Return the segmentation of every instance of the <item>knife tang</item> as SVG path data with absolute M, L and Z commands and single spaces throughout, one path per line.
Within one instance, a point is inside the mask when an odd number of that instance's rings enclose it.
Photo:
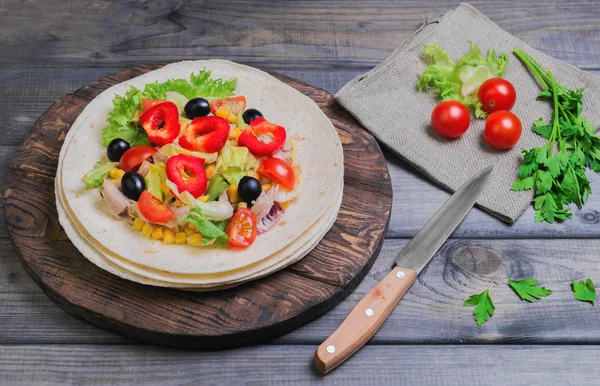
M 326 374 L 342 363 L 364 345 L 379 329 L 399 301 L 416 279 L 417 272 L 406 268 L 396 267 L 369 292 L 362 299 L 338 328 L 325 342 L 320 345 L 315 354 L 315 364 L 318 370 Z

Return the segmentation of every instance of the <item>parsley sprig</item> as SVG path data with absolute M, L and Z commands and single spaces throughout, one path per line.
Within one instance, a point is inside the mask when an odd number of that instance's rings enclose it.
M 519 177 L 512 186 L 512 190 L 535 190 L 534 205 L 536 211 L 535 222 L 546 221 L 550 223 L 572 218 L 572 214 L 568 205 L 575 203 L 580 209 L 585 204 L 591 192 L 590 182 L 585 175 L 586 167 L 600 174 L 600 137 L 595 135 L 596 128 L 581 115 L 584 89 L 571 90 L 555 82 L 552 72 L 544 69 L 537 61 L 520 49 L 513 51 L 536 77 L 543 89 L 537 98 L 553 101 L 553 113 L 551 123 L 547 123 L 541 118 L 534 122 L 532 130 L 549 141 L 542 147 L 529 150 L 523 149 L 524 161 L 519 170 Z

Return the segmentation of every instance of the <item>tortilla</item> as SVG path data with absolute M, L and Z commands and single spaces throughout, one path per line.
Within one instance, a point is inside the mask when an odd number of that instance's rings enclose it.
M 267 275 L 284 268 L 298 261 L 312 250 L 321 240 L 330 229 L 337 218 L 337 212 L 341 203 L 342 196 L 340 195 L 337 205 L 330 209 L 318 222 L 320 231 L 311 240 L 284 259 L 280 259 L 270 265 L 258 267 L 248 267 L 229 275 L 212 275 L 215 281 L 211 283 L 207 282 L 196 284 L 169 278 L 165 280 L 155 277 L 151 277 L 131 271 L 127 267 L 116 264 L 87 240 L 78 230 L 76 225 L 71 221 L 59 194 L 57 198 L 57 209 L 60 221 L 68 237 L 82 254 L 90 261 L 99 267 L 125 279 L 148 285 L 169 287 L 185 289 L 192 289 L 215 290 L 229 288 Z M 325 219 L 328 223 L 322 223 Z
M 312 227 L 321 228 L 317 223 L 324 215 L 336 217 L 338 211 L 327 211 L 341 194 L 343 174 L 343 157 L 341 143 L 331 123 L 314 102 L 307 97 L 262 71 L 229 62 L 213 60 L 175 63 L 110 88 L 93 100 L 78 118 L 67 135 L 60 156 L 57 177 L 57 196 L 63 197 L 62 203 L 80 224 L 87 243 L 110 252 L 110 256 L 133 266 L 143 267 L 142 272 L 146 271 L 178 275 L 213 275 L 220 276 L 243 268 L 256 266 L 264 260 L 268 263 L 275 256 L 283 262 L 291 254 L 276 254 L 289 246 L 306 245 L 310 237 L 294 245 L 296 240 Z M 298 161 L 303 169 L 302 182 L 298 189 L 300 196 L 287 210 L 281 225 L 259 236 L 253 245 L 245 249 L 230 249 L 202 248 L 174 245 L 165 246 L 149 239 L 129 228 L 125 221 L 117 221 L 108 214 L 96 189 L 85 190 L 81 178 L 104 154 L 100 138 L 114 95 L 124 93 L 131 84 L 142 89 L 145 84 L 170 78 L 187 78 L 191 73 L 203 68 L 211 70 L 213 77 L 238 78 L 237 95 L 245 95 L 249 106 L 258 108 L 272 121 L 287 128 L 289 137 L 297 133 L 304 139 L 297 142 Z

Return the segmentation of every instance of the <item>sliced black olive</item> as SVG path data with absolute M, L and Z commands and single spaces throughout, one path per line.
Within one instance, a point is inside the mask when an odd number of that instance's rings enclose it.
M 107 156 L 110 161 L 117 162 L 121 159 L 122 155 L 130 148 L 130 144 L 126 141 L 120 138 L 115 138 L 108 144 L 107 151 Z
M 255 109 L 248 109 L 243 112 L 242 117 L 244 121 L 246 124 L 250 124 L 251 121 L 259 117 L 263 116 L 261 112 Z
M 238 187 L 238 193 L 241 200 L 249 204 L 253 201 L 257 199 L 260 195 L 262 191 L 262 187 L 260 183 L 256 178 L 248 176 L 244 176 L 239 182 Z
M 197 117 L 201 117 L 206 116 L 211 112 L 211 109 L 209 103 L 206 99 L 202 98 L 195 98 L 188 101 L 184 108 L 186 115 L 189 119 L 193 119 Z
M 140 194 L 146 189 L 146 185 L 145 180 L 143 176 L 137 173 L 133 172 L 126 172 L 123 176 L 121 180 L 121 185 L 123 193 L 129 198 L 133 200 L 138 201 Z

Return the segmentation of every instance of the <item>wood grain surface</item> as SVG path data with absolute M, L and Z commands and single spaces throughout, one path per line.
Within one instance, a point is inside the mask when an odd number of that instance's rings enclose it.
M 109 87 L 161 67 L 157 65 L 141 65 L 99 79 L 58 100 L 38 120 L 12 159 L 8 171 L 4 196 L 4 211 L 9 235 L 25 268 L 45 292 L 69 312 L 99 326 L 116 331 L 128 337 L 163 345 L 191 348 L 219 349 L 267 340 L 290 330 L 328 310 L 355 288 L 373 263 L 382 245 L 389 220 L 392 202 L 391 184 L 383 155 L 374 138 L 357 124 L 337 103 L 329 93 L 281 75 L 273 75 L 311 98 L 332 121 L 342 141 L 345 167 L 343 201 L 335 224 L 316 247 L 298 263 L 267 277 L 230 290 L 202 294 L 142 285 L 124 280 L 99 269 L 85 259 L 69 241 L 58 223 L 53 187 L 58 155 L 66 133 L 88 102 Z M 372 197 L 368 202 L 363 199 L 365 191 Z
M 56 306 L 27 275 L 11 245 L 1 212 L 0 225 L 0 383 L 5 384 L 280 384 L 533 385 L 597 385 L 600 375 L 596 364 L 600 342 L 599 308 L 572 300 L 569 282 L 589 277 L 599 284 L 600 179 L 593 174 L 593 193 L 583 211 L 574 210 L 574 220 L 558 225 L 534 224 L 531 207 L 511 228 L 478 210 L 473 210 L 418 279 L 371 342 L 338 371 L 319 379 L 311 366 L 315 348 L 336 329 L 361 298 L 388 272 L 395 255 L 449 196 L 398 159 L 386 153 L 394 194 L 392 217 L 382 253 L 357 289 L 322 317 L 264 345 L 244 349 L 214 353 L 182 351 L 136 345 L 121 336 L 83 322 Z M 217 57 L 272 69 L 334 94 L 347 82 L 376 65 L 415 30 L 427 15 L 438 17 L 458 5 L 458 1 L 433 0 L 245 1 L 183 1 L 175 0 L 117 1 L 59 0 L 45 1 L 0 0 L 0 167 L 5 171 L 12 155 L 39 116 L 57 99 L 92 81 L 138 63 Z M 478 0 L 470 3 L 505 29 L 537 49 L 595 74 L 600 74 L 600 2 L 585 0 Z M 462 303 L 469 296 L 489 287 L 497 313 L 479 329 Z M 506 279 L 533 277 L 555 293 L 533 304 L 522 302 L 506 285 Z M 0 172 L 0 184 L 4 183 L 5 172 Z

